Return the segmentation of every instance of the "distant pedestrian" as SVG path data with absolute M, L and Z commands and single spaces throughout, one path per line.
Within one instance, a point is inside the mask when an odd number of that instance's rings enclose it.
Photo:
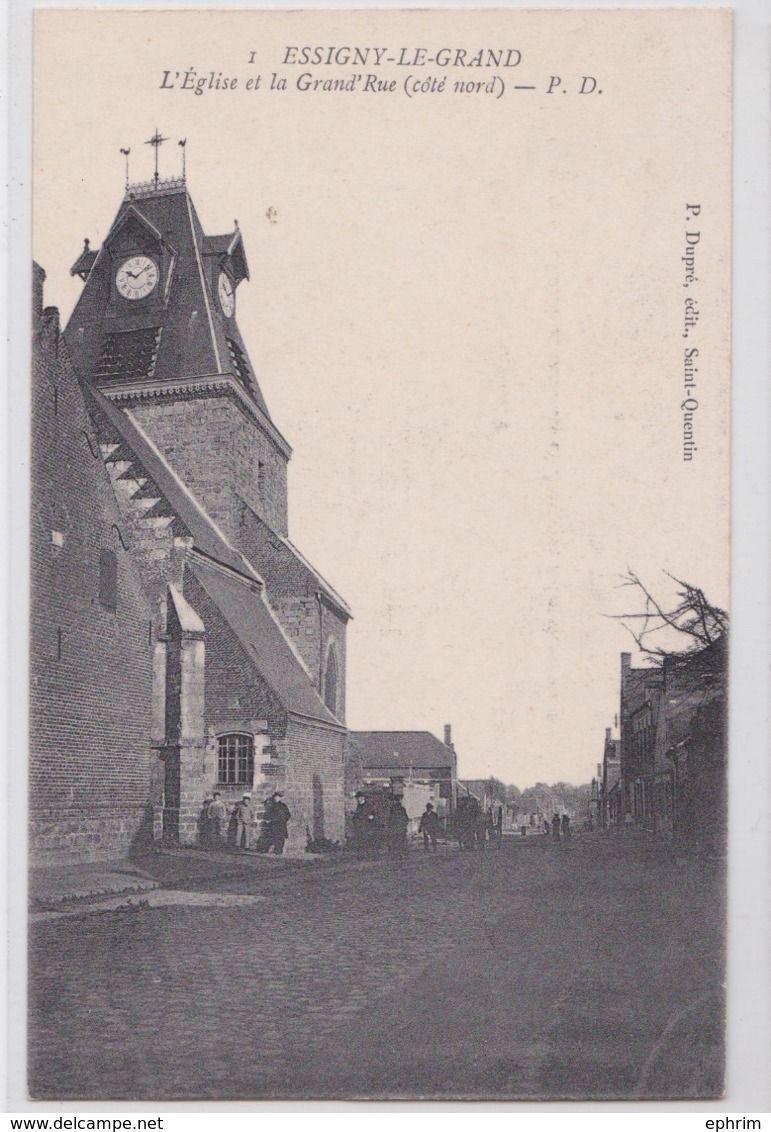
M 354 837 L 354 845 L 359 855 L 369 858 L 376 857 L 378 853 L 376 812 L 373 804 L 362 791 L 356 795 L 357 807 L 352 817 Z
M 245 792 L 241 801 L 237 804 L 235 809 L 236 829 L 235 845 L 236 849 L 242 849 L 247 850 L 251 848 L 251 828 L 252 818 L 251 795 Z
M 226 828 L 227 810 L 220 792 L 215 791 L 207 812 L 208 838 L 209 845 L 214 848 L 220 848 L 223 843 Z
M 476 843 L 477 847 L 484 852 L 486 839 L 490 828 L 490 815 L 480 808 L 476 818 L 475 829 Z
M 199 844 L 204 847 L 208 846 L 210 842 L 210 834 L 209 811 L 212 801 L 211 796 L 207 795 L 204 799 L 198 821 L 198 834 Z
M 552 839 L 559 841 L 560 837 L 560 816 L 557 814 L 555 814 L 552 819 L 551 825 L 552 827 Z
M 435 853 L 437 850 L 437 837 L 439 829 L 439 818 L 431 803 L 427 803 L 423 814 L 420 821 L 419 831 L 423 836 L 424 849 L 428 852 L 430 847 Z
M 544 819 L 543 826 L 544 824 L 544 833 L 547 838 L 550 834 L 550 825 L 548 819 Z
M 564 840 L 570 840 L 571 836 L 571 831 L 569 814 L 563 814 L 561 821 L 561 832 Z
M 503 807 L 499 805 L 497 809 L 495 830 L 498 847 L 501 847 L 502 843 L 503 825 Z
M 479 810 L 478 805 L 474 799 L 464 799 L 464 804 L 458 808 L 456 815 L 456 826 L 460 848 L 469 851 L 474 849 L 476 841 L 476 824 Z
M 275 791 L 272 797 L 272 804 L 270 809 L 269 828 L 270 842 L 276 855 L 283 855 L 284 846 L 288 836 L 288 823 L 291 818 L 291 813 L 288 807 L 282 800 L 283 796 L 281 791 Z
M 394 797 L 390 804 L 388 816 L 388 849 L 390 854 L 397 856 L 403 856 L 407 850 L 407 837 L 409 818 L 401 797 Z

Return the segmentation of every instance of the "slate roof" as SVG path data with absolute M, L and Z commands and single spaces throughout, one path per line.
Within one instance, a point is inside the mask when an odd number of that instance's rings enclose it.
M 190 568 L 244 647 L 253 665 L 287 710 L 341 729 L 341 725 L 324 705 L 304 665 L 270 610 L 265 597 L 262 579 L 246 557 L 234 549 L 175 474 L 138 424 L 125 412 L 116 406 L 98 390 L 86 387 L 86 398 L 102 415 L 115 435 L 138 461 L 192 537 L 194 548 L 209 560 L 196 556 L 191 559 Z
M 321 701 L 306 671 L 271 613 L 263 592 L 243 577 L 239 577 L 198 559 L 193 559 L 190 568 L 216 605 L 243 646 L 257 670 L 285 707 L 292 712 L 343 729 L 341 725 Z
M 407 770 L 411 769 L 448 768 L 454 766 L 456 757 L 453 749 L 448 747 L 428 731 L 351 731 L 350 744 L 361 761 L 363 769 L 384 769 L 389 768 Z
M 305 558 L 289 539 L 278 533 L 242 499 L 242 505 L 249 513 L 250 521 L 248 532 L 243 533 L 245 549 L 265 579 L 272 596 L 276 597 L 295 596 L 303 587 L 309 596 L 320 590 L 338 613 L 348 620 L 352 615 L 349 605 Z
M 110 344 L 105 341 L 104 326 L 112 295 L 112 276 L 117 262 L 110 249 L 121 230 L 136 232 L 138 240 L 144 236 L 163 259 L 161 275 L 156 291 L 134 308 L 122 308 L 114 330 L 142 331 L 162 328 L 151 377 L 158 382 L 233 373 L 268 420 L 270 415 L 235 319 L 225 319 L 216 295 L 218 271 L 223 256 L 231 254 L 235 278 L 249 278 L 240 231 L 228 236 L 206 238 L 184 182 L 180 181 L 170 190 L 126 195 L 101 249 L 93 254 L 84 288 L 64 333 L 76 370 L 84 380 L 100 382 L 127 380 L 128 374 L 107 375 L 98 367 Z M 85 268 L 82 254 L 75 267 Z M 239 373 L 232 357 L 240 358 Z
M 90 272 L 97 257 L 98 253 L 90 248 L 88 239 L 86 240 L 82 251 L 78 258 L 73 265 L 70 272 L 71 275 L 78 275 L 85 280 Z

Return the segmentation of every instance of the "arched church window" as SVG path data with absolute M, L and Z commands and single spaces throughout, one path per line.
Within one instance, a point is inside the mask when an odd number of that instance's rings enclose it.
M 324 679 L 324 692 L 323 696 L 325 704 L 333 714 L 337 714 L 338 687 L 339 673 L 335 644 L 331 641 L 327 653 L 327 660 Z
M 218 783 L 222 785 L 238 785 L 252 787 L 254 774 L 254 745 L 253 736 L 240 733 L 231 733 L 218 737 Z

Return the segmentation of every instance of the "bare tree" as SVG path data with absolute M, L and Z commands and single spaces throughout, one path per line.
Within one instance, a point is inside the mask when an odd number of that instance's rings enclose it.
M 714 644 L 728 632 L 729 618 L 727 612 L 709 602 L 702 589 L 665 571 L 663 572 L 679 587 L 672 608 L 667 608 L 653 596 L 651 592 L 634 572 L 630 571 L 622 577 L 621 586 L 635 589 L 643 599 L 643 610 L 607 616 L 621 622 L 633 638 L 639 650 L 655 664 L 662 664 L 665 658 L 690 655 Z M 671 646 L 679 639 L 683 647 Z

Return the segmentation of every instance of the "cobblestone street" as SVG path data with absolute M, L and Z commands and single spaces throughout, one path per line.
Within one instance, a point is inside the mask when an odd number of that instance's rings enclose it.
M 33 1098 L 134 1099 L 405 1096 L 503 1098 L 701 1097 L 720 1093 L 722 1080 L 722 866 L 718 861 L 677 860 L 671 850 L 622 835 L 580 837 L 559 846 L 537 837 L 505 840 L 502 849 L 467 855 L 445 846 L 433 857 L 414 847 L 406 859 L 297 870 L 265 887 L 262 876 L 192 883 L 189 887 L 225 895 L 265 895 L 247 904 L 172 902 L 49 919 L 32 926 L 30 958 L 30 1090 Z

